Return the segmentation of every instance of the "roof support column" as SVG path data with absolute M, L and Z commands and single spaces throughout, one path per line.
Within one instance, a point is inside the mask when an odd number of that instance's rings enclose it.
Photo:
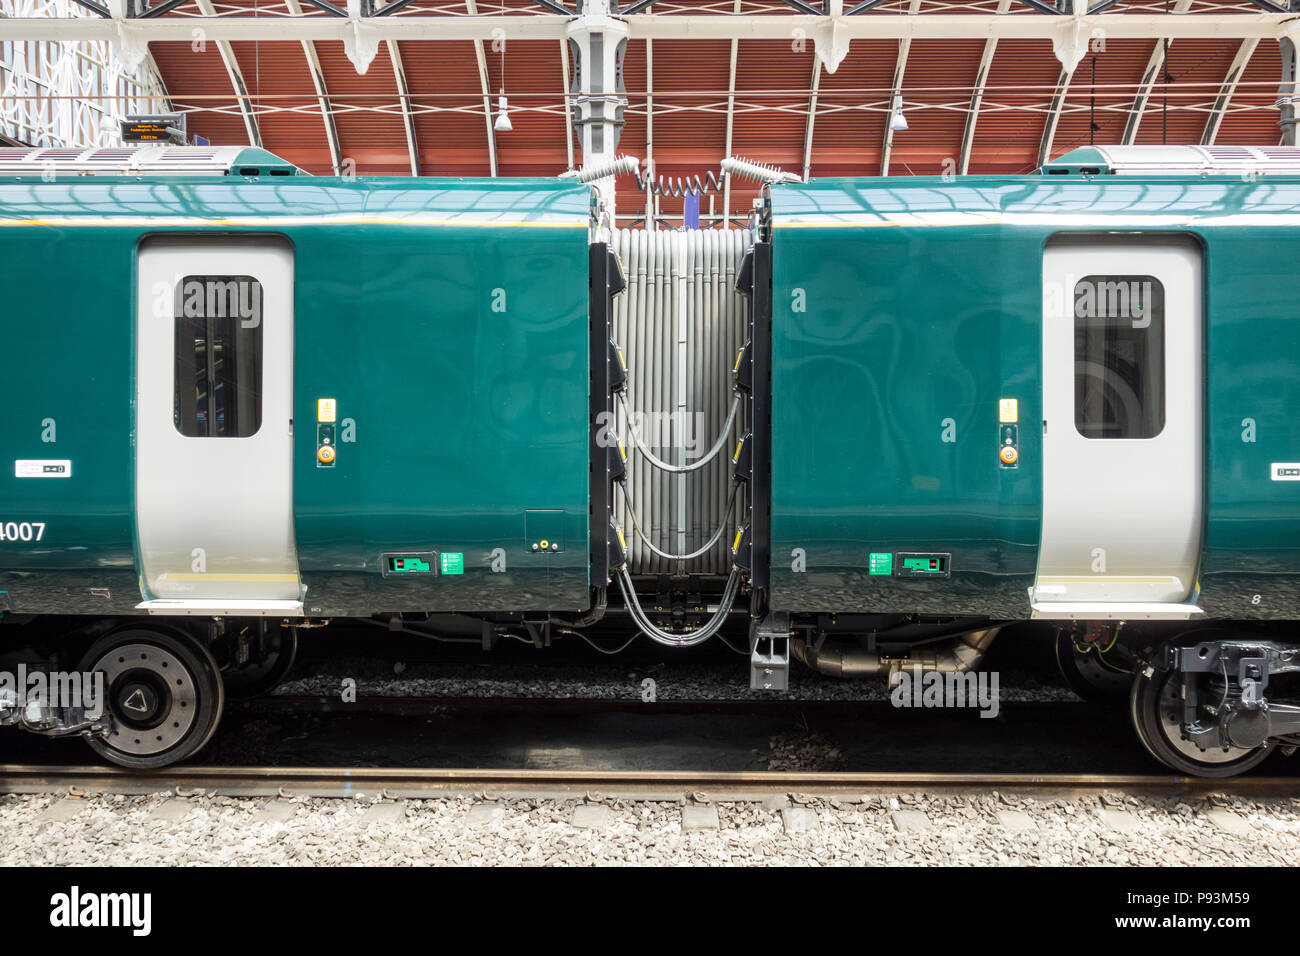
M 733 148 L 734 113 L 739 39 L 732 37 L 730 49 L 729 78 L 724 157 L 731 157 Z M 731 176 L 730 172 L 723 172 L 723 229 L 730 227 L 730 206 Z M 741 0 L 734 0 L 733 14 L 739 15 L 741 10 Z
M 1278 38 L 1282 67 L 1282 75 L 1277 104 L 1280 111 L 1280 115 L 1278 124 L 1282 132 L 1279 145 L 1292 146 L 1297 145 L 1296 130 L 1296 114 L 1294 100 L 1296 93 L 1297 63 L 1297 50 L 1294 42 L 1288 37 Z
M 657 227 L 656 210 L 657 199 L 651 186 L 655 176 L 653 108 L 654 100 L 653 40 L 648 37 L 645 41 L 647 106 L 646 117 L 646 148 L 645 179 L 646 229 L 654 231 Z
M 566 33 L 576 70 L 573 86 L 573 124 L 582 147 L 584 168 L 613 160 L 623 125 L 623 112 L 626 105 L 622 75 L 622 61 L 629 29 L 626 23 L 613 17 L 609 0 L 580 0 L 580 14 L 566 26 Z M 612 224 L 615 214 L 615 185 L 613 175 L 597 181 L 595 185 Z

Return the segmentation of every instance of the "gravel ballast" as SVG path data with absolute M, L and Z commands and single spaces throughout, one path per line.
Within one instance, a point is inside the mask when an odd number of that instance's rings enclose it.
M 1223 797 L 1172 799 L 1109 793 L 1053 798 L 992 794 L 944 796 L 909 793 L 836 800 L 803 798 L 796 794 L 747 803 L 698 799 L 650 802 L 610 798 L 485 800 L 481 795 L 383 802 L 366 799 L 294 798 L 290 800 L 199 795 L 102 795 L 80 798 L 44 794 L 0 796 L 0 826 L 6 834 L 0 864 L 217 865 L 464 865 L 704 864 L 1067 865 L 1290 865 L 1300 852 L 1300 799 L 1256 801 Z M 716 828 L 709 812 L 682 812 L 705 807 L 716 811 Z
M 419 663 L 386 663 L 370 659 L 335 660 L 300 670 L 274 690 L 275 696 L 341 696 L 345 681 L 355 681 L 355 693 L 362 697 L 534 698 L 643 701 L 651 694 L 658 700 L 749 700 L 766 697 L 796 701 L 887 701 L 890 693 L 884 678 L 846 680 L 826 677 L 792 663 L 788 693 L 756 692 L 750 690 L 748 661 L 738 657 L 734 664 L 667 663 L 642 667 L 609 664 L 532 666 L 513 664 Z M 1042 681 L 1030 674 L 1002 674 L 997 691 L 1001 702 L 1078 702 L 1079 698 L 1067 688 Z

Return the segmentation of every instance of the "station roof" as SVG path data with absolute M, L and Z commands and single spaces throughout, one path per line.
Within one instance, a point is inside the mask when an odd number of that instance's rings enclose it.
M 814 176 L 1026 172 L 1081 145 L 1104 144 L 1276 145 L 1279 141 L 1277 98 L 1282 63 L 1275 38 L 1128 36 L 1134 30 L 1093 30 L 1087 51 L 1072 73 L 1064 71 L 1045 27 L 1038 36 L 991 39 L 958 24 L 909 39 L 854 39 L 834 73 L 818 61 L 811 37 L 746 39 L 739 26 L 733 39 L 631 36 L 622 65 L 628 106 L 618 152 L 653 161 L 654 174 L 667 178 L 700 176 L 730 153 Z M 258 145 L 312 173 L 479 176 L 553 175 L 583 161 L 564 116 L 572 66 L 564 40 L 506 36 L 505 44 L 466 39 L 384 39 L 364 74 L 359 73 L 341 40 L 303 40 L 286 28 L 281 39 L 220 41 L 154 40 L 148 45 L 175 108 L 188 111 L 189 130 L 216 145 Z M 1033 27 L 1052 18 L 1021 0 L 893 0 L 871 4 L 855 18 L 1000 14 Z M 332 18 L 325 0 L 192 0 L 167 9 L 157 20 L 196 16 Z M 820 0 L 661 0 L 647 9 L 658 22 L 704 14 L 731 14 L 740 21 L 822 9 Z M 1093 7 L 1108 7 L 1103 23 L 1135 23 L 1144 15 L 1267 17 L 1253 2 L 1094 0 Z M 391 18 L 446 16 L 556 17 L 534 0 L 413 0 L 393 12 Z M 631 177 L 620 179 L 620 213 L 644 207 L 644 197 Z M 508 97 L 511 132 L 492 131 L 500 91 Z M 908 128 L 890 130 L 896 92 Z M 731 207 L 745 209 L 752 188 L 736 186 Z

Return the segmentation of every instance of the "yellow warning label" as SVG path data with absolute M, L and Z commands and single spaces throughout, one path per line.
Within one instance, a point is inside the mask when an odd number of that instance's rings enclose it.
M 318 400 L 318 423 L 327 423 L 332 424 L 336 422 L 336 400 L 331 398 L 322 398 Z
M 999 423 L 1004 424 L 1014 424 L 1018 422 L 1018 399 L 999 399 Z

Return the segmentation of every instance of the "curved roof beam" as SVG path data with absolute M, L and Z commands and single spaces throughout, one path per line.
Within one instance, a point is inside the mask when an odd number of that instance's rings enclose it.
M 242 74 L 240 66 L 229 41 L 224 39 L 215 39 L 216 44 L 240 107 L 243 120 L 250 145 L 261 148 L 263 144 L 259 125 Z M 211 0 L 195 0 L 197 7 L 204 17 L 216 17 L 216 12 Z M 150 24 L 160 24 L 165 22 L 161 19 L 151 19 Z
M 994 57 L 998 41 L 994 36 L 986 40 L 972 93 L 972 97 L 964 128 L 959 159 L 958 172 L 963 175 L 967 174 L 985 86 Z M 997 12 L 1000 15 L 1009 12 L 1012 0 L 1000 0 Z
M 420 176 L 418 139 L 415 126 L 409 87 L 397 41 L 389 39 L 386 43 L 400 98 L 411 176 Z
M 336 123 L 318 55 L 313 40 L 302 40 L 301 44 L 312 80 L 321 113 L 334 176 L 343 175 L 343 161 L 340 141 Z M 291 16 L 302 16 L 303 12 L 298 0 L 283 0 Z
M 1049 161 L 1050 155 L 1063 106 L 1074 71 L 1073 69 L 1063 69 L 1058 79 L 1051 104 L 1049 109 L 1040 143 L 1038 155 L 1038 165 L 1041 166 Z
M 494 123 L 492 114 L 490 84 L 482 37 L 473 40 L 482 94 L 489 162 L 490 175 L 495 178 L 498 174 L 497 153 L 496 147 Z M 464 0 L 468 14 L 472 17 L 477 17 L 477 0 Z
M 564 117 L 566 144 L 567 169 L 571 170 L 575 169 L 575 148 L 573 119 L 570 88 L 571 70 L 567 38 L 559 41 L 562 72 L 562 87 L 561 92 L 564 104 Z
M 885 124 L 881 155 L 881 176 L 888 175 L 891 156 L 894 131 L 892 127 L 893 104 L 896 96 L 900 104 L 906 64 L 910 51 L 911 37 L 904 37 L 899 40 L 899 46 L 890 97 L 890 103 L 885 115 Z M 908 16 L 915 16 L 919 13 L 921 0 L 911 0 L 908 10 Z
M 1227 112 L 1239 82 L 1260 41 L 1255 38 L 1242 39 L 1235 57 L 1229 67 L 1217 98 L 1208 117 L 1201 140 L 1201 145 L 1214 145 L 1223 119 Z
M 1157 39 L 1143 74 L 1129 114 L 1122 140 L 1122 145 L 1132 145 L 1135 140 L 1157 78 L 1163 69 L 1165 53 L 1163 39 Z M 1176 0 L 1172 9 L 1173 14 L 1183 14 L 1190 8 L 1191 0 Z
M 802 176 L 805 181 L 809 179 L 811 166 L 814 130 L 820 82 L 823 67 L 820 58 L 814 56 L 810 90 L 811 90 L 807 112 L 804 142 L 802 172 Z

